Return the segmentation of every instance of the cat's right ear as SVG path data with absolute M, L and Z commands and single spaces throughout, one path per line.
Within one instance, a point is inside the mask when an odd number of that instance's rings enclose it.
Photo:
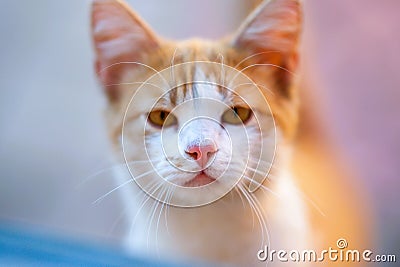
M 125 3 L 119 0 L 94 0 L 92 4 L 91 22 L 92 34 L 96 55 L 96 71 L 110 101 L 112 102 L 118 100 L 119 95 L 117 83 L 121 82 L 122 74 L 129 70 L 138 66 L 134 64 L 123 64 L 123 62 L 135 62 L 140 61 L 145 54 L 155 49 L 159 46 L 159 41 L 157 37 L 144 22 L 140 17 L 133 12 Z

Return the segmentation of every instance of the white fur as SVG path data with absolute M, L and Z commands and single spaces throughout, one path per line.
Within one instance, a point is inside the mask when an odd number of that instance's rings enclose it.
M 151 180 L 162 177 L 177 184 L 182 184 L 196 176 L 196 163 L 185 158 L 183 149 L 197 140 L 211 139 L 217 145 L 218 151 L 212 164 L 205 170 L 206 174 L 218 178 L 222 173 L 229 179 L 240 179 L 243 169 L 246 176 L 251 177 L 255 174 L 247 166 L 266 174 L 277 142 L 279 158 L 275 159 L 273 178 L 266 181 L 253 193 L 249 192 L 244 177 L 229 194 L 210 204 L 194 208 L 181 208 L 163 204 L 146 195 L 135 183 L 121 191 L 127 210 L 127 229 L 126 242 L 128 250 L 142 255 L 168 257 L 172 260 L 188 260 L 192 259 L 227 263 L 240 266 L 265 266 L 266 262 L 260 262 L 257 258 L 257 251 L 270 243 L 270 249 L 306 249 L 311 242 L 306 208 L 287 169 L 286 163 L 290 155 L 284 152 L 279 136 L 279 130 L 275 131 L 273 121 L 269 115 L 259 111 L 265 109 L 255 93 L 250 95 L 249 103 L 256 103 L 252 107 L 255 113 L 252 119 L 244 126 L 230 125 L 221 126 L 217 123 L 223 113 L 231 104 L 230 99 L 224 99 L 212 84 L 196 84 L 197 98 L 187 99 L 173 111 L 179 124 L 160 130 L 146 123 L 145 150 L 142 146 L 143 142 L 141 129 L 145 124 L 145 117 L 139 114 L 126 126 L 125 151 L 129 160 L 147 160 L 146 152 L 154 163 L 141 166 L 134 165 L 131 169 L 136 176 L 154 168 L 155 172 L 148 175 L 149 179 L 148 188 L 151 192 Z M 189 194 L 183 193 L 177 197 L 191 201 L 200 198 L 195 193 Z M 203 71 L 196 69 L 196 75 L 198 79 L 206 78 Z M 157 192 L 167 201 L 169 195 L 161 190 Z M 211 193 L 214 188 L 212 183 L 203 194 Z M 119 173 L 119 184 L 128 179 Z M 218 79 L 218 75 L 209 75 L 206 80 Z M 182 172 L 177 166 L 195 172 Z M 257 161 L 261 158 L 261 168 L 257 168 Z M 277 261 L 267 266 L 280 266 Z M 199 116 L 202 118 L 192 121 L 191 119 Z M 167 153 L 168 161 L 163 153 Z
M 129 212 L 127 216 L 128 229 L 125 241 L 127 248 L 131 253 L 173 260 L 192 260 L 221 261 L 239 266 L 265 266 L 265 262 L 257 261 L 257 254 L 258 250 L 269 244 L 270 249 L 302 250 L 311 248 L 310 231 L 307 221 L 307 211 L 305 205 L 294 184 L 290 173 L 283 171 L 275 178 L 274 186 L 270 188 L 276 195 L 259 190 L 255 193 L 260 206 L 267 221 L 268 236 L 262 241 L 259 222 L 246 203 L 243 209 L 243 204 L 236 194 L 231 200 L 229 196 L 207 206 L 192 209 L 171 207 L 163 207 L 152 199 L 144 196 L 137 187 L 125 188 L 122 195 Z M 141 208 L 142 201 L 138 201 L 137 194 L 149 201 Z M 268 263 L 268 266 L 280 266 L 280 262 Z

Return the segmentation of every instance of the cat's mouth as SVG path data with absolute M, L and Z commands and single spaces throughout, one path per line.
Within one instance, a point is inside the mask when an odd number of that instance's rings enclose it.
M 209 176 L 203 171 L 202 172 L 195 176 L 195 177 L 188 181 L 183 184 L 184 187 L 198 187 L 207 185 L 217 180 Z

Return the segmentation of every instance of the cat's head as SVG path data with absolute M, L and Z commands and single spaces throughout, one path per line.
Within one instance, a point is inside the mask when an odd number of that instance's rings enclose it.
M 297 50 L 301 21 L 299 0 L 282 0 L 264 1 L 248 18 L 233 36 L 216 41 L 194 40 L 179 42 L 168 41 L 158 36 L 123 2 L 115 0 L 94 0 L 92 12 L 92 31 L 96 53 L 96 70 L 109 100 L 107 115 L 112 138 L 118 149 L 122 151 L 135 180 L 147 193 L 180 206 L 194 206 L 207 203 L 222 196 L 236 186 L 253 190 L 263 182 L 274 159 L 276 145 L 292 136 L 296 127 L 297 109 L 297 93 L 293 81 L 298 59 Z

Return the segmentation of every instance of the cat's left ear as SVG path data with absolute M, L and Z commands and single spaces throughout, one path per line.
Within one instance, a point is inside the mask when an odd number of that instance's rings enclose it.
M 92 7 L 92 36 L 96 52 L 96 70 L 108 97 L 112 101 L 118 100 L 119 95 L 118 86 L 113 85 L 121 82 L 122 76 L 127 69 L 137 67 L 135 64 L 119 64 L 126 62 L 139 62 L 143 56 L 159 47 L 160 42 L 157 36 L 133 10 L 129 8 L 127 4 L 120 0 L 93 0 Z
M 297 65 L 298 56 L 297 55 L 298 43 L 302 25 L 302 16 L 300 0 L 264 0 L 248 17 L 231 40 L 231 45 L 236 48 L 247 52 L 255 58 L 259 59 L 260 63 L 277 63 L 270 61 L 272 56 L 276 57 L 279 56 L 279 60 L 278 64 L 283 68 L 293 71 Z

